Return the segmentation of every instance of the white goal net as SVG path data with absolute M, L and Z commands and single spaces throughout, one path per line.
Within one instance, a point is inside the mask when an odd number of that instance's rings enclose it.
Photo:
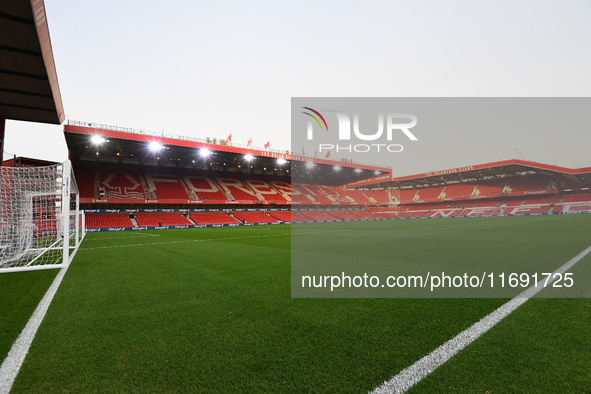
M 79 210 L 79 194 L 70 161 L 57 165 L 41 167 L 0 167 L 0 272 L 55 268 L 60 268 L 68 264 L 75 253 L 85 234 L 84 214 Z

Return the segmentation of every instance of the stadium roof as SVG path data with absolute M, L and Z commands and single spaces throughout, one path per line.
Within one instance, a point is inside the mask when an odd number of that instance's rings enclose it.
M 64 119 L 64 113 L 53 56 L 43 0 L 9 0 L 11 1 L 0 1 L 0 118 L 44 123 L 61 124 Z
M 393 178 L 389 180 L 383 180 L 380 182 L 358 182 L 349 186 L 376 188 L 405 188 L 446 184 L 510 176 L 531 173 L 543 174 L 556 176 L 561 175 L 586 185 L 591 183 L 591 167 L 573 169 L 529 161 L 513 159 L 502 161 L 436 171 L 420 174 Z
M 15 158 L 3 161 L 1 166 L 10 167 L 34 167 L 49 166 L 58 164 L 57 162 L 42 160 L 33 158 L 25 157 L 15 157 Z
M 193 138 L 69 120 L 64 126 L 64 133 L 72 161 L 106 165 L 110 164 L 166 168 L 193 169 L 201 171 L 228 172 L 240 174 L 271 176 L 282 176 L 305 180 L 309 183 L 317 182 L 327 184 L 340 185 L 382 175 L 391 180 L 391 168 L 355 163 L 343 160 L 339 161 L 294 154 L 294 152 L 243 146 L 209 138 Z M 252 155 L 252 160 L 245 160 L 247 155 Z M 208 153 L 207 157 L 201 154 L 202 150 Z

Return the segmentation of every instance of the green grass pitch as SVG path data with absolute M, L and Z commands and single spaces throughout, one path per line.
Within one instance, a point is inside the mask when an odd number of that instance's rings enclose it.
M 39 330 L 14 385 L 13 392 L 220 392 L 368 392 L 506 302 L 503 298 L 360 299 L 352 298 L 326 299 L 291 298 L 290 279 L 291 225 L 261 226 L 88 234 L 68 271 Z M 475 392 L 533 391 L 538 392 L 585 392 L 591 388 L 591 303 L 589 299 L 535 299 L 529 301 L 410 390 L 416 392 L 462 391 Z M 382 234 L 386 243 L 403 242 L 411 252 L 406 257 L 417 261 L 437 258 L 460 260 L 494 252 L 524 257 L 535 251 L 536 258 L 545 258 L 557 268 L 591 244 L 591 215 L 386 221 L 308 224 L 298 228 L 325 231 L 362 228 Z M 0 353 L 3 358 L 57 272 L 53 271 L 0 274 L 0 298 L 5 306 L 0 309 Z M 587 256 L 574 267 L 574 272 L 589 272 L 591 256 Z M 434 257 L 432 249 L 418 247 L 434 241 L 442 249 Z M 514 242 L 521 233 L 522 242 Z M 320 254 L 322 245 L 314 246 Z

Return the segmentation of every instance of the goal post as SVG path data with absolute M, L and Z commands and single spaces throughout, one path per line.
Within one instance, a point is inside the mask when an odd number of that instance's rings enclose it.
M 85 225 L 84 214 L 79 208 L 79 192 L 70 161 L 55 165 L 40 167 L 0 167 L 0 273 L 18 271 L 59 268 L 69 264 L 85 235 Z

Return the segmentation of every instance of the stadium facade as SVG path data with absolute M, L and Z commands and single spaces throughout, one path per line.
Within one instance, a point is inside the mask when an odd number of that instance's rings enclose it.
M 80 201 L 87 214 L 87 231 L 99 231 L 216 226 L 230 226 L 325 221 L 468 217 L 508 215 L 535 215 L 591 212 L 591 168 L 573 169 L 519 160 L 512 160 L 468 166 L 403 177 L 393 177 L 390 168 L 295 154 L 291 152 L 241 146 L 223 140 L 194 138 L 162 134 L 139 130 L 72 121 L 63 126 L 81 195 Z

